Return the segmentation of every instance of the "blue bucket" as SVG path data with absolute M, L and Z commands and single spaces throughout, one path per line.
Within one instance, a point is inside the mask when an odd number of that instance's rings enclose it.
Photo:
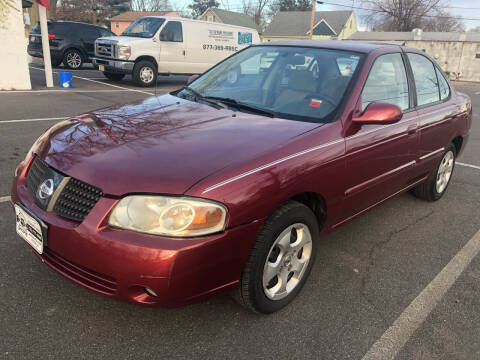
M 72 88 L 72 73 L 70 72 L 59 72 L 59 77 L 60 87 L 63 88 Z

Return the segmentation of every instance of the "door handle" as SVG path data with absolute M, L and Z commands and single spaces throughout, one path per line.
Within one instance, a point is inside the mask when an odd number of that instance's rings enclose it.
M 187 55 L 186 54 L 186 51 L 184 49 L 182 52 L 183 56 Z

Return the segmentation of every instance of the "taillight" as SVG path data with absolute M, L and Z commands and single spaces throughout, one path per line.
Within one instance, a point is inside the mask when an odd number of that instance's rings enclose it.
M 51 39 L 55 39 L 56 35 L 54 34 L 48 34 L 48 38 Z

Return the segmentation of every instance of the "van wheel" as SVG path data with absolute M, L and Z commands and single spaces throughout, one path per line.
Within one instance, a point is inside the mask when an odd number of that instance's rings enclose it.
M 73 49 L 69 49 L 71 50 L 67 50 L 65 54 L 64 53 L 63 63 L 67 68 L 75 70 L 76 69 L 80 69 L 83 63 L 83 57 L 79 50 Z
M 235 296 L 236 300 L 251 311 L 268 314 L 280 310 L 293 300 L 299 292 L 307 279 L 315 259 L 315 244 L 319 235 L 319 229 L 316 217 L 308 207 L 295 201 L 288 201 L 282 205 L 269 217 L 259 233 L 250 253 L 248 260 L 242 273 L 239 287 Z
M 445 151 L 439 163 L 428 179 L 414 188 L 412 193 L 419 198 L 428 201 L 435 201 L 440 199 L 446 191 L 451 179 L 455 165 L 456 149 L 454 145 L 450 144 Z
M 156 83 L 157 77 L 157 70 L 155 65 L 150 61 L 146 60 L 142 60 L 135 64 L 133 71 L 132 77 L 134 82 L 138 85 L 144 87 L 149 87 Z
M 115 81 L 121 81 L 125 76 L 125 74 L 113 73 L 107 72 L 103 72 L 104 76 L 110 80 Z

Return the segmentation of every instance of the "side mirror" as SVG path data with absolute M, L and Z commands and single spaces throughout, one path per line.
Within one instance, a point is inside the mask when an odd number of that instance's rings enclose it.
M 200 76 L 197 74 L 193 74 L 195 75 L 192 75 L 188 78 L 187 83 L 188 84 L 189 84 L 198 78 Z
M 394 123 L 400 120 L 403 115 L 402 111 L 399 106 L 393 104 L 381 102 L 371 102 L 366 108 L 360 116 L 354 116 L 352 119 L 352 123 L 361 125 L 362 124 L 389 124 Z

